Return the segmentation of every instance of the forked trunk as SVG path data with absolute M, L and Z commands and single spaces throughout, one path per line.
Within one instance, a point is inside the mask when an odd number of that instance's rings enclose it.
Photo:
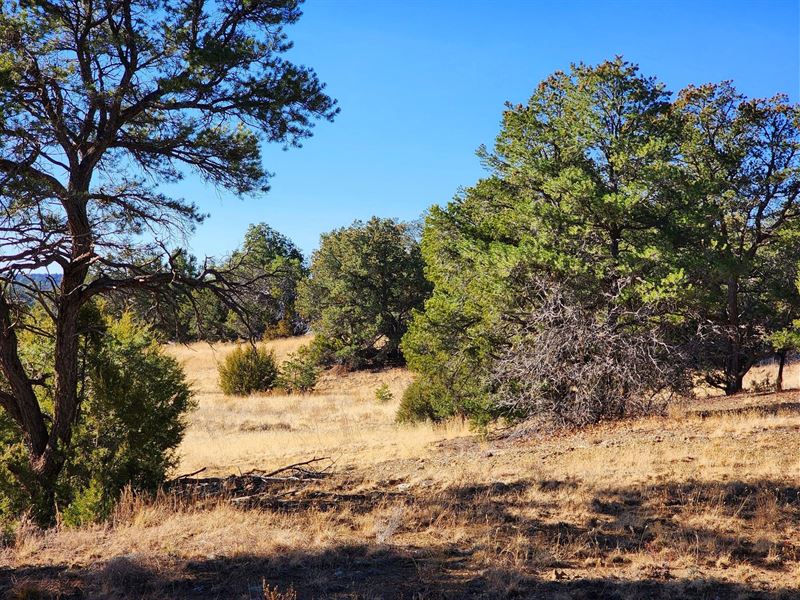
M 34 481 L 29 483 L 34 489 L 29 490 L 35 502 L 39 505 L 40 521 L 51 520 L 55 513 L 55 489 L 57 481 L 65 463 L 78 407 L 79 347 L 79 314 L 84 301 L 82 290 L 87 279 L 93 254 L 93 241 L 84 198 L 85 192 L 77 191 L 64 206 L 67 213 L 72 246 L 71 262 L 65 266 L 58 296 L 54 356 L 53 414 L 46 445 L 40 450 L 32 450 L 28 456 Z M 88 178 L 77 187 L 88 190 Z

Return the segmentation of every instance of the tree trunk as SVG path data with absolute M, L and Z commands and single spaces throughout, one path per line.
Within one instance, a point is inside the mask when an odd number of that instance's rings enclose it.
M 779 363 L 775 387 L 776 392 L 780 392 L 783 391 L 783 376 L 787 353 L 786 349 L 779 352 Z
M 727 284 L 727 309 L 728 331 L 728 354 L 725 369 L 725 375 L 726 385 L 725 390 L 726 396 L 742 392 L 744 373 L 741 367 L 741 345 L 739 329 L 738 284 L 738 280 L 734 277 L 729 277 Z
M 76 185 L 71 183 L 71 189 L 76 189 L 69 200 L 63 203 L 67 213 L 72 247 L 70 263 L 65 266 L 58 297 L 54 357 L 53 415 L 47 443 L 42 452 L 32 452 L 29 457 L 35 488 L 31 493 L 39 502 L 42 522 L 52 519 L 55 509 L 55 486 L 65 463 L 78 406 L 79 350 L 79 314 L 85 300 L 83 289 L 94 254 L 92 233 L 86 209 L 85 192 L 88 188 L 90 177 Z

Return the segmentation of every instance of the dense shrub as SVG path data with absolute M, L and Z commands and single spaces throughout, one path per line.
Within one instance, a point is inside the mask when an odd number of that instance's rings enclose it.
M 490 418 L 491 393 L 488 376 L 496 349 L 504 341 L 498 330 L 500 311 L 516 292 L 508 282 L 508 271 L 520 259 L 516 236 L 521 237 L 528 228 L 522 211 L 513 210 L 514 199 L 498 180 L 489 179 L 464 192 L 444 208 L 433 206 L 426 217 L 420 248 L 426 265 L 426 276 L 434 284 L 433 295 L 425 301 L 424 310 L 416 310 L 401 345 L 410 369 L 429 382 L 428 388 L 435 393 L 439 402 L 451 404 L 446 413 L 467 416 L 475 421 L 484 422 Z M 499 239 L 488 243 L 494 235 Z
M 440 383 L 427 378 L 418 378 L 407 387 L 402 396 L 396 415 L 396 422 L 401 423 L 413 423 L 425 421 L 438 422 L 455 415 L 453 408 L 454 404 L 452 395 L 446 387 Z
M 161 351 L 149 329 L 125 313 L 120 319 L 109 319 L 93 307 L 89 307 L 84 318 L 92 326 L 81 338 L 85 359 L 81 410 L 71 441 L 72 450 L 57 483 L 56 502 L 65 524 L 74 525 L 96 520 L 106 515 L 125 486 L 142 491 L 155 491 L 176 464 L 176 451 L 185 430 L 184 414 L 193 406 L 191 392 L 179 363 Z M 0 436 L 5 451 L 0 462 L 0 512 L 7 522 L 31 507 L 35 513 L 44 499 L 30 497 L 26 491 L 30 475 L 20 432 L 3 412 L 0 421 Z M 23 337 L 24 354 L 31 367 L 47 364 L 43 357 L 52 352 L 51 344 L 39 338 Z
M 404 362 L 399 342 L 406 331 L 414 309 L 420 308 L 431 290 L 423 272 L 423 263 L 415 228 L 410 224 L 375 217 L 366 222 L 356 221 L 350 226 L 322 235 L 319 250 L 313 253 L 309 277 L 300 287 L 298 306 L 308 320 L 315 335 L 314 345 L 323 363 L 340 365 L 352 369 L 380 367 Z
M 276 385 L 288 393 L 304 393 L 312 391 L 316 385 L 321 370 L 310 346 L 303 346 L 295 353 L 290 354 L 281 365 Z
M 431 396 L 427 393 L 425 380 L 419 379 L 410 384 L 404 392 L 396 414 L 396 422 L 403 424 L 414 423 L 429 420 L 433 421 L 438 420 L 437 414 L 433 407 L 431 400 Z
M 224 394 L 243 396 L 258 392 L 268 391 L 275 386 L 278 372 L 273 352 L 263 347 L 247 345 L 235 348 L 225 359 L 218 369 L 220 387 Z

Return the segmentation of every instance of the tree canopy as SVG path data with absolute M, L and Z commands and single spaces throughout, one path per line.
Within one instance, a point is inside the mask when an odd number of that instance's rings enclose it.
M 524 333 L 543 340 L 542 330 L 559 321 L 534 318 L 520 323 L 521 315 L 536 315 L 538 300 L 522 308 L 530 286 L 550 282 L 576 303 L 570 314 L 607 322 L 607 331 L 588 326 L 584 329 L 598 335 L 622 334 L 619 329 L 637 323 L 618 319 L 619 314 L 645 314 L 662 337 L 651 342 L 672 348 L 676 354 L 659 358 L 666 362 L 686 359 L 685 372 L 702 374 L 706 382 L 732 394 L 740 390 L 748 368 L 771 352 L 770 333 L 783 329 L 795 318 L 800 302 L 795 285 L 800 254 L 797 233 L 800 226 L 800 109 L 782 97 L 747 100 L 728 83 L 686 88 L 675 98 L 655 78 L 643 76 L 637 66 L 618 58 L 593 66 L 578 64 L 543 80 L 526 105 L 508 105 L 494 148 L 478 150 L 491 174 L 442 208 L 433 206 L 425 222 L 421 247 L 434 294 L 416 316 L 402 345 L 411 367 L 422 374 L 418 387 L 428 385 L 433 412 L 442 416 L 460 412 L 484 417 L 503 413 L 511 386 L 505 378 L 502 402 L 492 368 L 501 357 L 519 378 L 539 376 L 519 372 L 520 365 L 536 366 L 536 357 L 510 357 L 514 346 L 529 354 L 537 345 L 517 338 Z M 619 338 L 629 340 L 641 323 Z
M 160 193 L 158 183 L 179 181 L 186 172 L 196 172 L 210 184 L 244 195 L 266 191 L 269 176 L 261 161 L 261 142 L 297 145 L 310 134 L 315 119 L 332 119 L 338 110 L 311 69 L 293 64 L 284 57 L 291 44 L 283 29 L 301 16 L 296 0 L 205 1 L 163 0 L 115 0 L 107 2 L 5 1 L 0 10 L 0 240 L 3 250 L 0 259 L 0 368 L 6 381 L 0 393 L 0 404 L 22 431 L 32 468 L 42 486 L 50 488 L 65 459 L 78 409 L 78 315 L 82 306 L 96 296 L 123 290 L 148 290 L 168 298 L 176 288 L 207 289 L 236 310 L 245 310 L 237 292 L 248 282 L 227 279 L 224 271 L 207 262 L 190 275 L 176 268 L 175 244 L 204 217 L 193 202 Z M 53 381 L 37 382 L 19 360 L 18 334 L 25 325 L 19 314 L 29 306 L 17 291 L 24 288 L 55 321 Z M 51 412 L 40 404 L 35 388 L 52 385 L 54 400 Z M 48 286 L 39 285 L 30 275 L 35 269 L 55 274 Z
M 319 249 L 312 254 L 309 279 L 302 286 L 300 301 L 301 312 L 308 318 L 316 338 L 315 345 L 320 351 L 323 362 L 340 364 L 352 368 L 393 364 L 402 361 L 399 344 L 406 331 L 413 309 L 420 308 L 429 291 L 429 283 L 425 280 L 419 245 L 412 225 L 374 217 L 367 222 L 356 221 L 352 225 L 322 235 Z

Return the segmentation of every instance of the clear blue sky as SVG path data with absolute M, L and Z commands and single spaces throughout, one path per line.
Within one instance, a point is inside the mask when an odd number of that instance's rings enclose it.
M 237 247 L 249 222 L 265 221 L 294 240 L 307 254 L 317 246 L 320 233 L 374 215 L 414 220 L 432 204 L 446 203 L 461 186 L 469 186 L 484 174 L 474 152 L 481 143 L 491 144 L 497 132 L 504 101 L 525 102 L 538 82 L 554 70 L 567 68 L 571 62 L 595 63 L 619 54 L 640 65 L 645 74 L 658 76 L 673 92 L 688 84 L 733 79 L 740 90 L 753 98 L 786 92 L 795 103 L 800 99 L 800 0 L 722 1 L 617 1 L 307 0 L 301 21 L 287 31 L 295 44 L 290 58 L 314 68 L 342 109 L 335 123 L 321 122 L 303 148 L 285 151 L 275 145 L 264 149 L 265 165 L 274 175 L 270 194 L 242 200 L 189 179 L 170 192 L 195 201 L 211 216 L 190 242 L 196 255 L 222 256 Z

